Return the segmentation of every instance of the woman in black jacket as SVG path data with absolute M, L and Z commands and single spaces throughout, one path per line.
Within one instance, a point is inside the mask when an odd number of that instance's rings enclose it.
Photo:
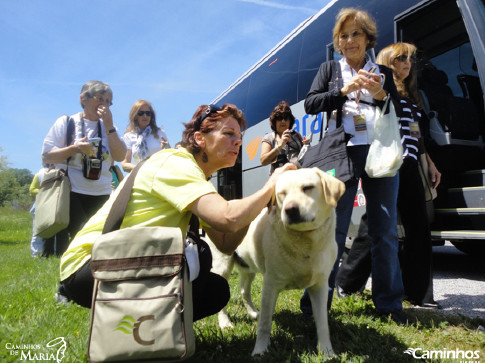
M 342 124 L 348 137 L 347 152 L 353 163 L 356 178 L 354 183 L 347 183 L 347 190 L 338 203 L 336 210 L 337 216 L 336 239 L 339 251 L 329 282 L 330 290 L 328 305 L 330 309 L 335 279 L 341 256 L 343 252 L 357 190 L 357 181 L 361 177 L 363 190 L 366 197 L 369 223 L 369 233 L 373 239 L 372 251 L 373 301 L 378 313 L 384 315 L 390 315 L 393 320 L 404 323 L 408 319 L 402 309 L 403 288 L 398 257 L 397 218 L 397 194 L 399 180 L 398 176 L 371 179 L 364 170 L 367 155 L 372 138 L 377 108 L 382 106 L 389 96 L 394 103 L 399 98 L 392 77 L 392 73 L 387 67 L 379 67 L 371 61 L 365 52 L 375 46 L 377 30 L 375 22 L 366 12 L 352 8 L 344 8 L 337 15 L 333 35 L 335 49 L 344 57 L 338 61 L 326 62 L 322 64 L 313 82 L 305 101 L 305 110 L 309 115 L 327 111 L 328 121 L 327 132 L 335 130 L 338 122 Z M 305 292 L 301 302 L 302 311 L 311 313 L 311 306 Z

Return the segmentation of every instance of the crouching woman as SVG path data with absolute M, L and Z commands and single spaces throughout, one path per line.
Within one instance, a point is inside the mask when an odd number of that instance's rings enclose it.
M 227 104 L 221 108 L 211 105 L 202 105 L 197 110 L 183 132 L 183 148 L 163 150 L 151 156 L 140 169 L 135 179 L 133 188 L 121 228 L 140 226 L 154 226 L 177 227 L 185 234 L 187 230 L 192 214 L 198 216 L 211 240 L 220 251 L 229 254 L 233 252 L 242 240 L 250 223 L 270 201 L 277 178 L 286 170 L 296 168 L 291 164 L 286 165 L 274 173 L 259 191 L 243 199 L 227 201 L 218 193 L 208 178 L 219 169 L 233 166 L 236 161 L 242 141 L 241 131 L 246 123 L 243 113 L 235 105 Z M 90 262 L 93 243 L 101 233 L 109 211 L 117 193 L 116 192 L 86 224 L 82 230 L 78 233 L 61 259 L 61 285 L 60 292 L 81 306 L 90 307 L 94 282 L 91 273 Z M 193 299 L 194 321 L 216 313 L 226 305 L 229 299 L 230 291 L 227 281 L 220 276 L 209 272 L 210 266 L 205 269 L 201 265 L 201 273 L 193 283 Z

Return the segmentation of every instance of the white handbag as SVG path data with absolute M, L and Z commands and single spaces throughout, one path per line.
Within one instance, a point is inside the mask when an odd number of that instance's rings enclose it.
M 396 114 L 394 106 L 388 96 L 382 110 L 377 109 L 376 116 L 376 120 L 374 126 L 373 139 L 370 146 L 366 161 L 365 170 L 369 177 L 374 178 L 391 177 L 396 175 L 403 162 L 403 151 L 399 129 L 399 120 Z M 385 113 L 386 109 L 389 109 L 389 113 Z

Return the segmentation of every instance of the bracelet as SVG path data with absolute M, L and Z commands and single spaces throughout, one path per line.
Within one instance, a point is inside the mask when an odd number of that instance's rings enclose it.
M 371 95 L 373 98 L 379 93 L 383 90 L 383 86 L 381 85 L 380 89 L 378 91 Z
M 116 128 L 113 128 L 109 130 L 108 129 L 107 134 L 111 134 L 117 131 Z

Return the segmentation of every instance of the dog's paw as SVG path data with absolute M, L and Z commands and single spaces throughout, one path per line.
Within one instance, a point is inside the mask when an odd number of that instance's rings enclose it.
M 317 346 L 317 350 L 319 350 L 324 356 L 328 358 L 334 356 L 335 354 L 331 346 L 329 347 L 324 347 L 322 350 L 320 346 L 321 345 Z
M 265 338 L 267 337 L 263 338 L 257 337 L 256 343 L 252 353 L 251 355 L 253 356 L 257 355 L 261 355 L 265 353 L 267 350 L 270 344 L 270 341 L 269 337 Z
M 248 312 L 248 313 L 251 319 L 256 320 L 257 320 L 259 316 L 259 312 L 257 311 L 252 311 Z
M 219 326 L 221 330 L 224 329 L 230 328 L 231 329 L 234 327 L 229 318 L 230 317 L 224 316 L 219 316 L 218 318 L 219 322 Z
M 263 349 L 257 349 L 257 348 L 256 346 L 253 350 L 253 353 L 252 351 L 251 356 L 255 356 L 262 355 L 267 351 L 267 348 Z

